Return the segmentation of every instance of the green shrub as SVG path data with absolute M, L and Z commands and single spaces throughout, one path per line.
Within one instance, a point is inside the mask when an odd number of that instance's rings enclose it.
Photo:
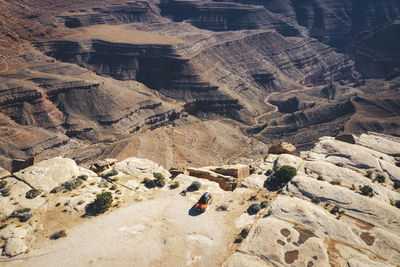
M 0 195 L 4 197 L 10 196 L 10 192 L 9 188 L 3 188 L 1 189 L 0 190 Z
M 385 181 L 385 177 L 382 175 L 377 175 L 376 180 L 378 183 L 384 183 Z
M 248 214 L 253 215 L 258 213 L 261 209 L 260 205 L 255 203 L 253 204 L 251 204 L 247 210 Z
M 356 188 L 354 184 L 353 183 L 350 189 L 354 191 L 356 190 Z
M 320 175 L 318 175 L 317 180 L 322 181 L 324 181 L 324 178 Z
M 160 188 L 164 187 L 166 183 L 164 179 L 158 179 L 154 181 L 155 185 L 155 186 Z
M 270 177 L 266 180 L 265 185 L 268 188 L 272 190 L 276 190 L 283 187 L 297 174 L 297 170 L 295 168 L 288 165 L 285 165 L 281 167 L 274 173 L 274 175 Z
M 332 214 L 340 213 L 339 212 L 340 210 L 338 206 L 334 206 L 334 208 L 331 208 L 333 209 L 329 212 Z
M 400 187 L 400 181 L 394 181 L 393 188 L 395 189 L 399 189 Z
M 249 229 L 245 228 L 238 234 L 238 235 L 235 241 L 235 243 L 240 243 L 247 237 L 249 233 Z
M 153 177 L 157 179 L 165 179 L 164 175 L 162 173 L 158 172 L 154 173 L 153 172 Z
M 71 191 L 76 189 L 77 188 L 81 185 L 83 184 L 83 183 L 82 179 L 78 178 L 76 178 L 71 180 L 70 180 L 63 183 L 61 187 L 64 189 Z
M 268 203 L 268 201 L 263 201 L 260 203 L 260 207 L 263 209 L 267 207 Z
M 3 180 L 0 180 L 0 189 L 4 188 L 7 184 L 7 181 Z
M 96 215 L 99 214 L 103 213 L 106 211 L 111 207 L 113 200 L 111 192 L 104 192 L 99 194 L 98 195 L 97 193 L 96 198 L 92 204 L 91 202 L 90 208 L 90 212 Z
M 171 184 L 170 188 L 173 189 L 178 188 L 180 185 L 179 181 L 175 181 Z
M 364 176 L 370 179 L 372 179 L 372 171 L 368 170 Z
M 373 190 L 370 186 L 366 185 L 364 186 L 359 186 L 359 191 L 360 189 L 361 194 L 366 196 L 373 197 L 374 195 Z
M 64 229 L 61 230 L 51 235 L 50 238 L 51 239 L 55 240 L 60 238 L 68 236 L 67 235 L 67 231 Z
M 86 175 L 81 175 L 76 178 L 86 181 L 87 179 L 88 181 L 88 176 Z
M 26 193 L 26 198 L 29 199 L 33 199 L 37 197 L 40 193 L 38 190 L 34 189 L 30 190 Z

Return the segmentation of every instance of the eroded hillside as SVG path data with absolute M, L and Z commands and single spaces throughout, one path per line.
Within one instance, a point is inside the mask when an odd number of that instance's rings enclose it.
M 41 160 L 57 155 L 64 155 L 86 164 L 103 157 L 125 158 L 131 156 L 147 157 L 169 168 L 187 164 L 208 165 L 224 162 L 235 162 L 241 157 L 260 157 L 265 154 L 271 144 L 283 139 L 294 143 L 300 150 L 310 148 L 319 137 L 325 135 L 333 136 L 346 131 L 360 133 L 371 130 L 399 136 L 399 77 L 396 45 L 387 55 L 369 44 L 375 44 L 384 37 L 395 36 L 398 30 L 397 24 L 363 35 L 356 35 L 365 30 L 372 30 L 398 18 L 398 3 L 390 0 L 368 5 L 348 1 L 337 7 L 334 1 L 312 1 L 304 6 L 285 1 L 273 6 L 273 1 L 254 1 L 243 3 L 216 1 L 191 1 L 179 0 L 157 1 L 34 1 L 24 0 L 17 3 L 4 2 L 0 20 L 0 33 L 3 37 L 0 62 L 0 163 L 11 171 L 13 158 L 35 157 Z M 339 49 L 351 42 L 350 57 Z M 354 14 L 355 10 L 361 10 L 359 15 Z

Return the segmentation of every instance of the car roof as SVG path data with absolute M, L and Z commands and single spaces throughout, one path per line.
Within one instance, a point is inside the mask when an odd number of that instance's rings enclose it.
M 204 197 L 209 197 L 211 195 L 207 192 L 206 192 L 201 196 Z

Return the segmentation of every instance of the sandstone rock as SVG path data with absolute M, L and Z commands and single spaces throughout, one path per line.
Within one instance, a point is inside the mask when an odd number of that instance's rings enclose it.
M 357 144 L 361 145 L 386 154 L 396 156 L 400 155 L 400 139 L 395 137 L 384 135 L 377 134 L 369 132 L 368 134 L 361 134 L 357 142 Z
M 95 171 L 93 172 L 99 173 L 105 171 L 105 170 L 110 168 L 118 161 L 115 159 L 104 159 L 106 160 L 99 161 L 95 163 L 94 163 L 90 166 L 90 170 Z
M 243 180 L 241 184 L 242 187 L 257 188 L 264 188 L 264 183 L 268 176 L 256 174 L 252 174 Z
M 0 167 L 0 179 L 1 179 L 11 176 L 10 172 L 9 172 L 6 170 Z
M 154 179 L 153 174 L 158 172 L 163 174 L 165 178 L 168 178 L 172 175 L 166 170 L 160 166 L 156 163 L 147 159 L 143 159 L 132 157 L 124 160 L 115 165 L 115 169 L 125 174 L 135 176 L 140 179 L 149 178 Z
M 303 162 L 303 160 L 299 157 L 293 155 L 287 154 L 282 154 L 277 157 L 274 163 L 276 166 L 280 166 L 287 165 L 291 166 L 297 169 L 298 169 Z
M 292 154 L 295 152 L 296 148 L 296 147 L 289 143 L 283 142 L 280 143 L 280 144 L 272 146 L 268 151 L 268 153 L 273 154 Z
M 237 187 L 239 180 L 230 176 L 227 176 L 215 173 L 206 168 L 188 168 L 187 170 L 189 174 L 189 176 L 205 179 L 218 183 L 220 187 L 224 190 L 228 191 L 232 191 Z
M 32 157 L 25 159 L 16 159 L 12 160 L 12 171 L 13 173 L 19 171 L 35 164 L 35 159 Z
M 74 176 L 80 175 L 79 167 L 76 164 L 74 160 L 60 157 L 56 157 L 48 160 L 43 161 L 33 166 L 29 167 L 14 174 L 17 177 L 33 187 L 47 192 Z
M 185 168 L 171 168 L 169 171 L 171 175 L 171 179 L 172 179 L 179 175 L 180 174 L 187 175 L 189 174 L 186 170 Z
M 249 171 L 249 167 L 248 165 L 238 164 L 236 165 L 231 165 L 223 166 L 215 168 L 211 168 L 212 171 L 216 173 L 228 176 L 231 176 L 238 179 L 238 181 L 242 181 L 242 180 L 250 175 Z
M 342 134 L 337 136 L 336 135 L 335 140 L 337 140 L 341 141 L 352 144 L 356 144 L 356 142 L 355 138 L 353 134 Z
M 394 181 L 400 181 L 400 167 L 398 167 L 393 164 L 386 162 L 388 161 L 380 160 L 380 163 L 382 167 L 382 169 L 386 170 L 386 171 L 389 175 L 390 179 Z
M 5 254 L 11 257 L 18 255 L 25 252 L 27 249 L 27 247 L 22 239 L 12 237 L 8 239 L 4 250 Z
M 340 163 L 344 165 L 360 169 L 371 169 L 382 170 L 378 160 L 381 157 L 390 160 L 390 158 L 385 154 L 373 150 L 368 148 L 352 144 L 342 142 L 335 140 L 331 137 L 324 137 L 319 140 L 316 146 L 312 149 L 312 153 L 313 152 L 326 155 L 326 161 L 331 162 L 336 164 Z M 311 153 L 310 156 L 314 156 Z
M 389 231 L 396 232 L 400 231 L 400 217 L 396 208 L 374 197 L 370 198 L 343 187 L 331 184 L 304 176 L 296 175 L 288 184 L 287 189 L 289 193 L 301 197 L 305 197 L 311 200 L 317 197 L 320 201 L 335 205 L 345 210 L 346 214 L 356 218 L 373 224 Z

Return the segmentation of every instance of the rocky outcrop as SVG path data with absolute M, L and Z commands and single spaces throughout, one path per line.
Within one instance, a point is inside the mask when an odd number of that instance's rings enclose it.
M 296 147 L 289 143 L 283 142 L 279 143 L 281 144 L 275 145 L 270 147 L 268 151 L 269 154 L 292 154 L 295 152 L 296 148 Z
M 160 5 L 163 15 L 170 16 L 176 21 L 186 21 L 199 28 L 216 31 L 220 31 L 254 29 L 273 29 L 285 36 L 301 36 L 304 29 L 270 12 L 261 6 L 246 5 L 240 4 L 219 2 L 203 1 L 198 2 L 177 0 L 171 0 L 169 1 L 162 1 Z

